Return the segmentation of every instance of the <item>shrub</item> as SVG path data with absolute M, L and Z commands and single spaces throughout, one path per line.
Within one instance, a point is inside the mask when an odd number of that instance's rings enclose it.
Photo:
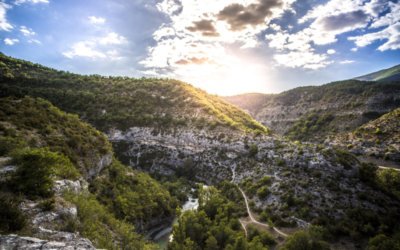
M 80 175 L 68 159 L 62 155 L 50 151 L 44 148 L 40 148 L 38 149 L 24 149 L 14 154 L 14 161 L 18 167 L 16 172 L 13 175 L 9 183 L 13 190 L 22 194 L 26 195 L 31 198 L 35 198 L 39 197 L 48 198 L 53 195 L 53 178 L 56 176 L 63 178 L 74 179 Z
M 14 198 L 10 195 L 5 193 L 0 193 L 0 233 L 8 233 L 17 231 L 22 229 L 26 224 L 26 219 L 22 212 L 19 210 L 18 205 L 18 200 Z

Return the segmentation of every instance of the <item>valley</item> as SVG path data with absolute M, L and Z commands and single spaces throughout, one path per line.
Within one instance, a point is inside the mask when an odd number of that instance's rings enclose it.
M 350 80 L 314 87 L 304 87 L 273 95 L 254 94 L 223 98 L 209 94 L 186 83 L 172 79 L 86 76 L 55 70 L 0 54 L 0 179 L 2 210 L 0 216 L 0 245 L 10 249 L 22 247 L 64 249 L 69 247 L 121 249 L 164 249 L 167 242 L 167 249 L 303 249 L 373 249 L 380 244 L 397 247 L 399 243 L 400 195 L 400 172 L 391 168 L 399 162 L 399 128 L 400 86 L 398 81 L 373 82 Z M 43 180 L 44 186 L 35 182 L 35 178 Z M 169 232 L 173 233 L 173 240 L 169 242 Z

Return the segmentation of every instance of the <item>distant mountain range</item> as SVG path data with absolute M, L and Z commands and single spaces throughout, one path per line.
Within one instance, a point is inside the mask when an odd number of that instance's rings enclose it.
M 354 79 L 330 83 L 320 86 L 315 86 L 301 87 L 286 91 L 279 94 L 265 94 L 255 93 L 224 97 L 225 100 L 247 111 L 257 120 L 266 126 L 270 127 L 273 131 L 286 136 L 292 139 L 311 141 L 322 141 L 329 135 L 335 134 L 339 132 L 350 132 L 363 124 L 380 116 L 400 106 L 400 66 L 396 66 L 391 68 L 370 74 Z
M 375 72 L 369 74 L 354 78 L 355 80 L 368 81 L 396 81 L 400 80 L 400 65 L 396 65 L 396 66 L 386 69 L 385 69 Z

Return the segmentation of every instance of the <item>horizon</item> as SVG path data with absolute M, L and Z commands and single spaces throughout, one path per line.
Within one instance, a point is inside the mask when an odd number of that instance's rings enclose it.
M 346 0 L 303 1 L 287 0 L 247 0 L 201 1 L 160 0 L 125 2 L 120 0 L 108 1 L 88 1 L 84 3 L 74 0 L 67 3 L 50 0 L 0 0 L 0 51 L 7 55 L 41 64 L 56 69 L 85 75 L 98 74 L 104 76 L 148 77 L 171 78 L 189 83 L 212 94 L 227 96 L 250 93 L 277 94 L 297 87 L 316 86 L 332 82 L 350 79 L 400 64 L 400 4 L 394 1 L 362 0 L 358 1 Z

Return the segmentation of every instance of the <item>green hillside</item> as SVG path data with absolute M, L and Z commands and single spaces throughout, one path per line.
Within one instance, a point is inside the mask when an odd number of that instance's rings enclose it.
M 85 76 L 58 71 L 25 61 L 11 58 L 0 54 L 0 96 L 16 96 L 20 97 L 27 95 L 45 98 L 65 111 L 77 114 L 100 130 L 107 131 L 111 128 L 117 128 L 123 130 L 136 126 L 147 126 L 162 130 L 182 127 L 203 129 L 228 128 L 233 128 L 238 131 L 247 132 L 267 133 L 268 129 L 257 122 L 248 114 L 220 99 L 190 85 L 176 80 L 166 79 L 138 79 L 123 77 L 104 77 L 96 75 Z
M 386 69 L 382 70 L 372 73 L 362 76 L 355 78 L 356 80 L 369 81 L 396 81 L 400 80 L 400 65 L 396 65 L 396 66 Z
M 32 220 L 41 213 L 53 212 L 61 218 L 49 224 L 41 225 L 56 231 L 78 233 L 90 239 L 96 247 L 111 249 L 153 249 L 137 232 L 144 230 L 149 223 L 155 220 L 163 220 L 174 215 L 178 202 L 164 187 L 146 174 L 128 168 L 112 158 L 113 153 L 110 144 L 104 135 L 89 125 L 80 121 L 76 115 L 66 114 L 45 100 L 28 97 L 18 99 L 10 98 L 0 98 L 0 202 L 2 208 L 0 212 L 0 234 L 15 233 L 30 236 L 45 237 L 37 231 L 38 224 Z M 73 183 L 78 191 L 59 193 L 56 182 L 65 183 Z M 36 209 L 25 215 L 19 208 L 24 203 L 34 202 Z M 77 209 L 77 217 L 72 218 L 62 214 L 72 203 Z M 17 166 L 16 170 L 4 175 L 12 167 Z M 88 183 L 90 189 L 85 188 L 83 183 Z

